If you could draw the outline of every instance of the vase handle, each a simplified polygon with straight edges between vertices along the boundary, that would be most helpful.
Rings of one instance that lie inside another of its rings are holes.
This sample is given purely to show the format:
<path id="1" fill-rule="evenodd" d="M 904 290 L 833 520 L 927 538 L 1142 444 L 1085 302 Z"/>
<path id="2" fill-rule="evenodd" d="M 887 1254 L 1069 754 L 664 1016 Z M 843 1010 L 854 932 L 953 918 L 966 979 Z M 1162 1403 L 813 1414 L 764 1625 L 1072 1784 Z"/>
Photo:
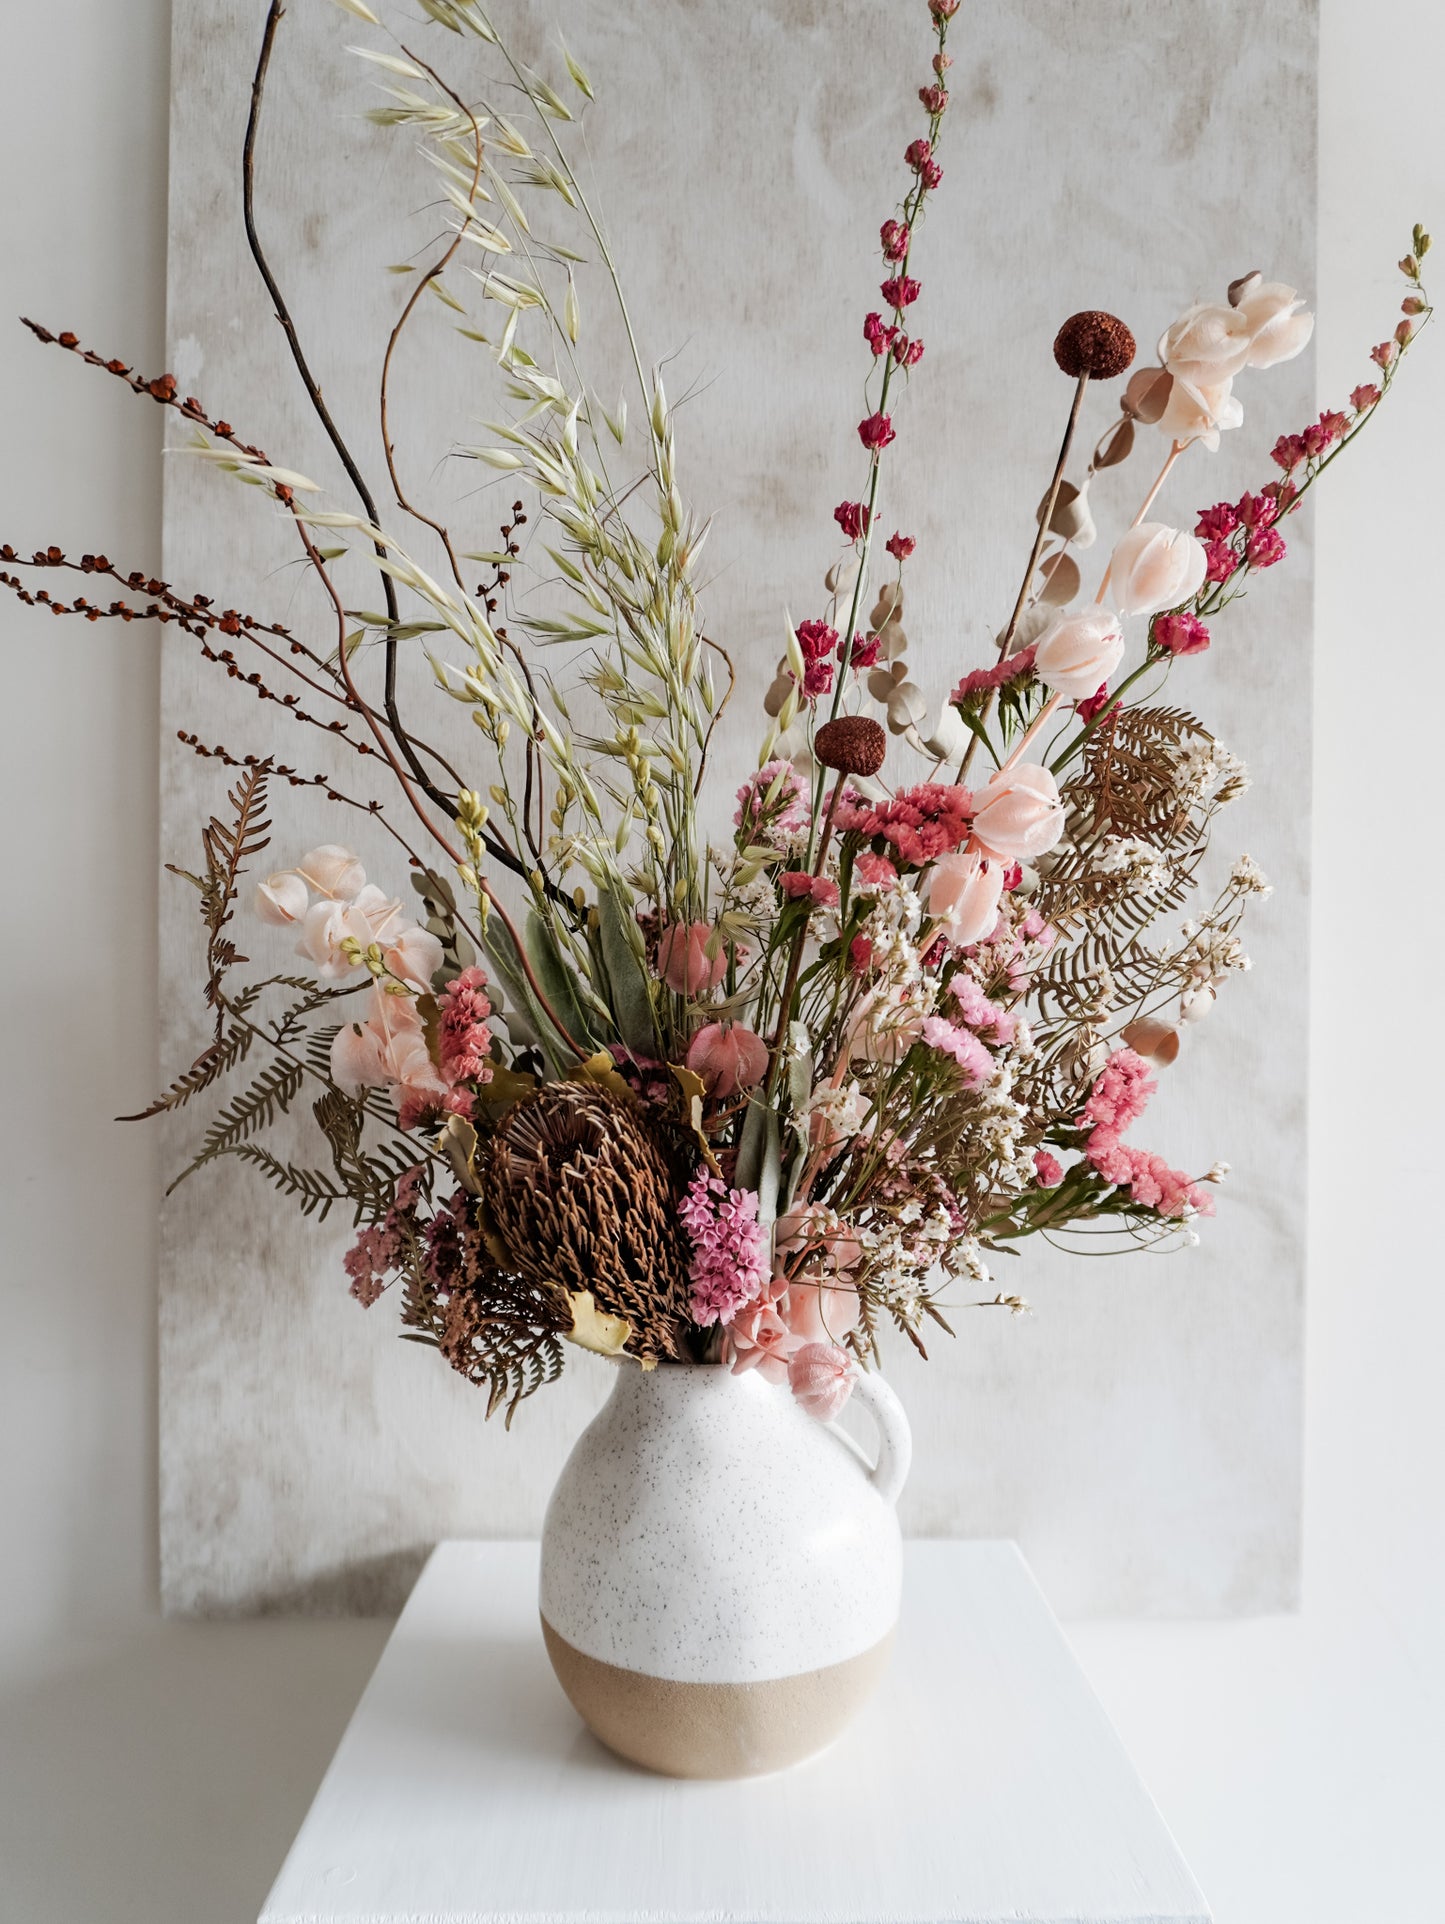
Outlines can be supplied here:
<path id="1" fill-rule="evenodd" d="M 912 1451 L 911 1429 L 901 1403 L 884 1378 L 878 1372 L 860 1369 L 855 1372 L 854 1394 L 868 1410 L 878 1431 L 878 1451 L 871 1478 L 880 1495 L 890 1504 L 896 1503 L 909 1473 Z"/>

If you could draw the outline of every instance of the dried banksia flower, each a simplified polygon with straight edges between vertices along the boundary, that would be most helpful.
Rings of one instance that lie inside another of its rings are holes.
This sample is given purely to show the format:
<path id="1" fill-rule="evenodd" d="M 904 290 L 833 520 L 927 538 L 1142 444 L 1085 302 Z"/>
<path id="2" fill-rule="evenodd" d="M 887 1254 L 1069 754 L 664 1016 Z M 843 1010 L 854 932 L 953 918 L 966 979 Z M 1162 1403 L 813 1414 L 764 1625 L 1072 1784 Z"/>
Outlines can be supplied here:
<path id="1" fill-rule="evenodd" d="M 1054 344 L 1054 359 L 1064 373 L 1076 379 L 1087 374 L 1092 379 L 1111 379 L 1124 372 L 1133 363 L 1137 345 L 1132 333 L 1122 320 L 1104 311 L 1089 310 L 1074 314 L 1061 326 Z"/>
<path id="2" fill-rule="evenodd" d="M 843 716 L 825 723 L 816 730 L 813 747 L 815 759 L 822 765 L 843 773 L 868 777 L 876 773 L 884 761 L 887 742 L 882 726 L 871 718 L 859 716 Z"/>
<path id="3" fill-rule="evenodd" d="M 571 1292 L 590 1291 L 598 1308 L 631 1324 L 626 1350 L 645 1360 L 681 1355 L 688 1300 L 685 1242 L 678 1218 L 677 1196 L 668 1161 L 641 1108 L 591 1081 L 552 1082 L 518 1102 L 502 1119 L 491 1143 L 484 1180 L 484 1208 L 496 1258 L 525 1279 Z"/>

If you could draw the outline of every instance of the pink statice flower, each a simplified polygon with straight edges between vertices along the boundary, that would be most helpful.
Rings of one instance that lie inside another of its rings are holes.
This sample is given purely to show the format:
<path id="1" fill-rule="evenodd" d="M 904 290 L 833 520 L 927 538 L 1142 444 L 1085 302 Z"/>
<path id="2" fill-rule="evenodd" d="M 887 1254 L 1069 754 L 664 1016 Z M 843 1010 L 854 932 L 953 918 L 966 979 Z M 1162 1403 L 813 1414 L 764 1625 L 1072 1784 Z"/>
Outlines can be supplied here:
<path id="1" fill-rule="evenodd" d="M 343 1267 L 351 1280 L 349 1293 L 364 1307 L 370 1307 L 382 1296 L 392 1272 L 398 1272 L 407 1264 L 412 1246 L 407 1231 L 412 1222 L 423 1173 L 423 1166 L 418 1164 L 400 1178 L 392 1206 L 380 1222 L 360 1228 L 352 1245 L 343 1258 Z"/>
<path id="2" fill-rule="evenodd" d="M 1047 1149 L 1039 1148 L 1034 1156 L 1035 1179 L 1038 1186 L 1045 1189 L 1056 1187 L 1062 1180 L 1064 1171 L 1061 1164 Z"/>
<path id="3" fill-rule="evenodd" d="M 1080 1123 L 1105 1124 L 1121 1132 L 1142 1115 L 1158 1084 L 1144 1060 L 1128 1047 L 1121 1047 L 1110 1055 L 1096 1080 L 1080 1117 Z"/>
<path id="4" fill-rule="evenodd" d="M 1036 649 L 1030 646 L 999 660 L 991 667 L 971 671 L 962 678 L 950 697 L 951 704 L 962 705 L 1022 678 L 1033 670 Z"/>
<path id="5" fill-rule="evenodd" d="M 745 780 L 736 793 L 737 807 L 732 820 L 748 842 L 779 849 L 786 848 L 807 831 L 811 812 L 809 795 L 794 766 L 786 761 L 773 759 Z"/>
<path id="6" fill-rule="evenodd" d="M 1193 655 L 1205 651 L 1210 645 L 1211 638 L 1209 628 L 1192 613 L 1183 612 L 1158 616 L 1153 623 L 1151 637 L 1156 646 L 1175 656 Z"/>
<path id="7" fill-rule="evenodd" d="M 1127 1189 L 1135 1202 L 1168 1218 L 1180 1218 L 1189 1213 L 1212 1215 L 1214 1201 L 1205 1189 L 1182 1172 L 1171 1167 L 1165 1158 L 1119 1140 L 1117 1130 L 1102 1124 L 1093 1131 L 1085 1150 L 1088 1161 L 1107 1181 L 1118 1188 Z"/>
<path id="8" fill-rule="evenodd" d="M 494 1072 L 491 1057 L 492 1037 L 487 1024 L 493 1008 L 485 992 L 486 976 L 479 966 L 472 966 L 450 981 L 439 1000 L 437 1035 L 439 1062 L 444 1076 L 453 1083 L 466 1081 L 481 1085 L 490 1081 Z"/>
<path id="9" fill-rule="evenodd" d="M 920 868 L 939 855 L 961 847 L 968 835 L 973 803 L 971 792 L 961 785 L 928 783 L 901 792 L 892 799 L 872 804 L 852 793 L 840 804 L 835 819 L 840 832 L 855 832 L 869 840 L 880 838 L 891 845 L 905 861 Z"/>
<path id="10" fill-rule="evenodd" d="M 965 1026 L 999 1045 L 1011 1043 L 1017 1032 L 1017 1018 L 989 998 L 977 980 L 961 969 L 950 980 L 949 991 L 958 1008 L 959 1018 Z"/>
<path id="11" fill-rule="evenodd" d="M 921 1027 L 921 1039 L 928 1047 L 951 1058 L 963 1072 L 966 1086 L 976 1087 L 988 1079 L 993 1072 L 993 1061 L 988 1051 L 971 1030 L 954 1024 L 938 1016 L 924 1017 Z"/>
<path id="12" fill-rule="evenodd" d="M 770 1234 L 758 1221 L 758 1197 L 754 1191 L 731 1188 L 704 1165 L 699 1167 L 679 1205 L 679 1214 L 693 1246 L 689 1267 L 692 1317 L 701 1327 L 730 1323 L 741 1311 L 758 1300 L 769 1286 L 771 1263 Z"/>

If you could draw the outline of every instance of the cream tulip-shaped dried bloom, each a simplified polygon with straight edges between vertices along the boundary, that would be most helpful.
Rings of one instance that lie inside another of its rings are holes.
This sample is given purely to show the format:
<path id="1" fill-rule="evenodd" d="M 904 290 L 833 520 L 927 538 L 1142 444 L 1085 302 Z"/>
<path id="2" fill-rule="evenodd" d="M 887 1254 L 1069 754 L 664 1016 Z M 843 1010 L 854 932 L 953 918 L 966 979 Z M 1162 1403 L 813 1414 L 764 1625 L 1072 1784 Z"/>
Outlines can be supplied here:
<path id="1" fill-rule="evenodd" d="M 1063 834 L 1065 815 L 1053 775 L 1041 765 L 1023 763 L 996 772 L 982 792 L 972 825 L 973 841 L 982 851 L 1005 863 L 1029 861 L 1053 848 Z"/>
<path id="2" fill-rule="evenodd" d="M 1252 332 L 1246 365 L 1252 368 L 1265 369 L 1293 358 L 1303 350 L 1313 333 L 1314 315 L 1304 310 L 1304 303 L 1294 288 L 1282 283 L 1247 284 L 1236 310 L 1246 318 Z"/>
<path id="3" fill-rule="evenodd" d="M 1114 604 L 1120 615 L 1151 614 L 1180 605 L 1197 593 L 1205 578 L 1207 559 L 1203 545 L 1192 535 L 1161 523 L 1145 522 L 1128 531 L 1115 547 L 1110 566 L 1110 583 Z"/>
<path id="4" fill-rule="evenodd" d="M 1232 378 L 1213 385 L 1193 383 L 1177 376 L 1172 382 L 1167 402 L 1155 425 L 1169 439 L 1183 444 L 1202 443 L 1210 452 L 1217 451 L 1220 431 L 1236 428 L 1243 423 L 1243 407 L 1232 392 Z"/>
<path id="5" fill-rule="evenodd" d="M 1057 616 L 1035 644 L 1034 668 L 1040 680 L 1051 690 L 1076 701 L 1091 698 L 1116 670 L 1124 650 L 1124 636 L 1118 616 L 1106 609 L 1098 607 Z"/>
<path id="6" fill-rule="evenodd" d="M 974 850 L 952 852 L 939 857 L 930 871 L 927 902 L 928 911 L 950 943 L 966 947 L 983 939 L 995 925 L 1003 886 L 1003 864 Z"/>
<path id="7" fill-rule="evenodd" d="M 298 866 L 296 873 L 316 892 L 332 897 L 356 897 L 366 884 L 365 871 L 354 854 L 341 845 L 322 845 L 308 853 Z"/>
<path id="8" fill-rule="evenodd" d="M 272 875 L 257 885 L 254 898 L 255 911 L 261 921 L 273 926 L 291 926 L 301 921 L 308 911 L 309 892 L 303 879 L 295 872 L 281 872 Z"/>
<path id="9" fill-rule="evenodd" d="M 1247 364 L 1254 331 L 1253 324 L 1240 309 L 1224 304 L 1199 303 L 1185 311 L 1162 335 L 1157 348 L 1160 361 L 1176 377 L 1197 385 L 1216 385 L 1230 379 Z"/>

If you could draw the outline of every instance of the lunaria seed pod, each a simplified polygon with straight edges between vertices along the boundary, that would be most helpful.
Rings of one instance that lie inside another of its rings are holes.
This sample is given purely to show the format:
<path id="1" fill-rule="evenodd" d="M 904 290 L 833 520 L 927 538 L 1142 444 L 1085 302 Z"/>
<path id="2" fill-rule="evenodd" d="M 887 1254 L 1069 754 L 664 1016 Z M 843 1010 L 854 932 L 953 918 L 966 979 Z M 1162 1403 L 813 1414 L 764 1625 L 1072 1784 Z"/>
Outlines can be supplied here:
<path id="1" fill-rule="evenodd" d="M 818 762 L 841 773 L 869 777 L 876 773 L 884 761 L 887 743 L 883 728 L 873 719 L 861 716 L 843 716 L 825 723 L 817 729 L 814 739 L 814 755 Z"/>
<path id="2" fill-rule="evenodd" d="M 1137 344 L 1130 329 L 1117 317 L 1102 310 L 1088 310 L 1074 314 L 1060 327 L 1053 350 L 1056 363 L 1066 375 L 1076 378 L 1086 375 L 1093 379 L 1111 379 L 1123 373 L 1133 363 Z"/>

